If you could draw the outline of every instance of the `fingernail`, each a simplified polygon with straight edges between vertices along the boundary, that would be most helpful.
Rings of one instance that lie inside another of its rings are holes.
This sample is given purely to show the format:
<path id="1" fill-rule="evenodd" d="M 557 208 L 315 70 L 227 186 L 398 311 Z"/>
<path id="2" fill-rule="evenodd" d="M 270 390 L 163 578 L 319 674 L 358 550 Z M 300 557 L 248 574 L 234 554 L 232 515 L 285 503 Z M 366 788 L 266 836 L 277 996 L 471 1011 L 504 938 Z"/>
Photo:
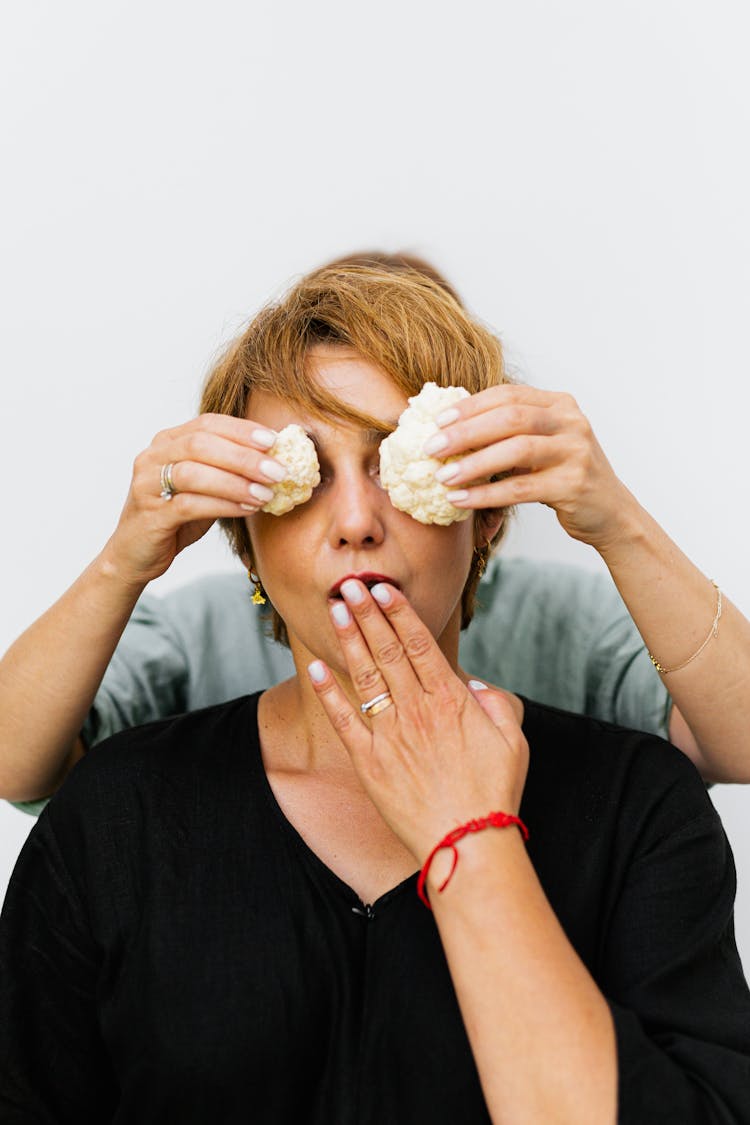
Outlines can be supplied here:
<path id="1" fill-rule="evenodd" d="M 348 602 L 355 604 L 361 603 L 364 599 L 364 593 L 356 581 L 352 580 L 347 580 L 342 584 L 340 589 L 342 594 Z"/>
<path id="2" fill-rule="evenodd" d="M 273 490 L 263 485 L 253 481 L 249 486 L 248 492 L 256 498 L 264 503 L 270 501 L 273 497 Z"/>
<path id="3" fill-rule="evenodd" d="M 382 583 L 378 583 L 372 587 L 370 591 L 374 599 L 381 605 L 388 605 L 392 599 L 392 594 L 388 586 Z"/>
<path id="4" fill-rule="evenodd" d="M 271 431 L 266 429 L 254 429 L 251 434 L 252 439 L 255 444 L 263 449 L 268 449 L 272 447 L 275 442 L 277 435 Z"/>
<path id="5" fill-rule="evenodd" d="M 307 668 L 309 676 L 314 683 L 321 683 L 325 679 L 326 673 L 325 667 L 321 661 L 313 661 Z"/>
<path id="6" fill-rule="evenodd" d="M 461 462 L 453 462 L 441 466 L 434 474 L 436 480 L 442 483 L 446 483 L 460 474 L 462 467 Z"/>
<path id="7" fill-rule="evenodd" d="M 454 408 L 449 408 L 438 415 L 435 420 L 437 425 L 442 427 L 448 425 L 458 419 L 459 415 L 459 411 Z"/>
<path id="8" fill-rule="evenodd" d="M 346 626 L 351 622 L 352 618 L 349 610 L 345 603 L 341 602 L 336 602 L 331 608 L 331 614 L 336 624 L 342 627 Z"/>
<path id="9" fill-rule="evenodd" d="M 448 500 L 452 503 L 456 503 L 465 500 L 469 495 L 468 491 L 464 489 L 465 490 L 457 490 L 449 492 L 446 495 Z"/>
<path id="10" fill-rule="evenodd" d="M 244 503 L 240 503 L 240 507 L 244 510 L 251 512 L 257 512 L 259 506 L 255 505 L 252 505 Z"/>
<path id="11" fill-rule="evenodd" d="M 472 689 L 476 691 L 487 690 L 487 685 L 480 681 L 471 678 L 468 682 L 468 686 Z"/>
<path id="12" fill-rule="evenodd" d="M 288 475 L 288 471 L 284 466 L 277 462 L 269 459 L 263 459 L 260 464 L 260 468 L 264 475 L 276 482 L 280 482 L 286 479 Z"/>
<path id="13" fill-rule="evenodd" d="M 423 453 L 428 456 L 434 455 L 443 449 L 448 445 L 448 438 L 442 434 L 435 434 L 423 445 Z"/>

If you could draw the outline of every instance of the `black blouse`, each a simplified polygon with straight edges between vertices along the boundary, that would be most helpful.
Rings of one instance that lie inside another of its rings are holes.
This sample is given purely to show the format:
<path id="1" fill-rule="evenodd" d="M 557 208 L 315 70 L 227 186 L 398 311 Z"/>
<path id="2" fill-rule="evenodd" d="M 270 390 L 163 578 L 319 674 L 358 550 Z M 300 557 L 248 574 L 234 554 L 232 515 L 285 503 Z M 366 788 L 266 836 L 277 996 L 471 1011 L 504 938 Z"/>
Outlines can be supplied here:
<path id="1" fill-rule="evenodd" d="M 0 1120 L 6 1125 L 68 1123 L 323 1125 L 475 1125 L 489 1120 L 433 915 L 418 901 L 414 874 L 366 908 L 350 888 L 319 860 L 284 816 L 266 779 L 259 748 L 256 695 L 126 732 L 91 750 L 45 810 L 24 846 L 9 887 L 0 924 Z M 619 1059 L 619 1121 L 633 1123 L 750 1122 L 750 997 L 737 954 L 731 921 L 735 882 L 731 851 L 704 787 L 689 761 L 661 740 L 527 702 L 524 728 L 532 753 L 521 815 L 530 829 L 529 852 L 552 907 L 613 1008 Z"/>

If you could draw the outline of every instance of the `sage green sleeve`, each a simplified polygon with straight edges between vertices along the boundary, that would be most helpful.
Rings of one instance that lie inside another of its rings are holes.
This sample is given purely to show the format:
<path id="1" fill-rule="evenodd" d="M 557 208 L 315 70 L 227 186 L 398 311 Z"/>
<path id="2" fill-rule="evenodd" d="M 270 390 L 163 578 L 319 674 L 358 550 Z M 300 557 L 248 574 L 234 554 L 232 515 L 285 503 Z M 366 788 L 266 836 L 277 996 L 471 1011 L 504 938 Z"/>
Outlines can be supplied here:
<path id="1" fill-rule="evenodd" d="M 109 665 L 81 733 L 87 749 L 119 731 L 182 712 L 190 711 L 263 689 L 295 672 L 289 651 L 267 638 L 267 614 L 251 604 L 249 583 L 243 573 L 211 576 L 194 581 L 163 596 L 145 595 L 138 602 Z M 47 801 L 15 803 L 23 811 L 37 816 Z"/>
<path id="2" fill-rule="evenodd" d="M 461 643 L 461 663 L 466 670 L 517 693 L 546 704 L 667 737 L 671 700 L 652 664 L 636 626 L 609 576 L 556 562 L 494 558 L 480 586 L 476 615 Z"/>

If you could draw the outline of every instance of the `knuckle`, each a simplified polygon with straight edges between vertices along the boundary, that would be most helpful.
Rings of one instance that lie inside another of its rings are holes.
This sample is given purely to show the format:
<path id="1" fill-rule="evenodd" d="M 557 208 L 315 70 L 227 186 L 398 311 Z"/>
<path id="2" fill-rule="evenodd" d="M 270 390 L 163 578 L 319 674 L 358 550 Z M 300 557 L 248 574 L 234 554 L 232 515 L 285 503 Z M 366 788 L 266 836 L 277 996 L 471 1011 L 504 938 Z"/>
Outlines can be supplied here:
<path id="1" fill-rule="evenodd" d="M 189 509 L 190 501 L 186 493 L 180 492 L 176 492 L 173 496 L 168 506 L 170 514 L 178 519 L 178 522 L 183 522 L 189 518 L 190 514 Z"/>
<path id="2" fill-rule="evenodd" d="M 534 455 L 534 443 L 532 438 L 528 435 L 524 435 L 516 439 L 517 457 L 517 461 L 524 465 L 531 465 Z"/>
<path id="3" fill-rule="evenodd" d="M 201 431 L 194 430 L 187 435 L 185 446 L 187 454 L 191 459 L 200 460 L 205 453 L 206 445 L 205 437 Z"/>
<path id="4" fill-rule="evenodd" d="M 375 665 L 367 665 L 355 669 L 352 679 L 357 690 L 363 693 L 371 690 L 380 685 L 381 681 L 380 673 Z"/>
<path id="5" fill-rule="evenodd" d="M 526 413 L 523 407 L 518 404 L 513 404 L 507 408 L 507 422 L 510 428 L 514 430 L 524 429 L 526 421 Z"/>
<path id="6" fill-rule="evenodd" d="M 403 658 L 404 653 L 404 649 L 400 642 L 395 640 L 388 642 L 379 648 L 375 654 L 378 661 L 381 665 L 394 665 Z"/>
<path id="7" fill-rule="evenodd" d="M 404 643 L 404 648 L 408 657 L 418 659 L 426 656 L 431 650 L 433 644 L 432 637 L 421 631 L 415 631 L 406 637 Z"/>
<path id="8" fill-rule="evenodd" d="M 528 478 L 524 475 L 509 477 L 506 482 L 511 496 L 512 502 L 523 502 L 529 494 L 530 488 L 530 484 Z"/>
<path id="9" fill-rule="evenodd" d="M 340 734 L 345 733 L 352 728 L 353 720 L 353 712 L 342 705 L 336 705 L 333 709 L 329 716 L 334 729 Z"/>
<path id="10" fill-rule="evenodd" d="M 146 472 L 147 466 L 150 460 L 149 451 L 143 451 L 136 456 L 133 462 L 133 466 L 132 475 L 135 477 L 143 475 Z"/>
<path id="11" fill-rule="evenodd" d="M 263 456 L 256 452 L 243 453 L 237 464 L 236 471 L 246 478 L 254 477 L 260 472 L 260 462 Z"/>
<path id="12" fill-rule="evenodd" d="M 588 482 L 589 476 L 588 467 L 585 463 L 578 466 L 577 470 L 574 475 L 574 486 L 578 492 L 584 492 Z"/>
<path id="13" fill-rule="evenodd" d="M 359 604 L 356 609 L 356 616 L 361 621 L 366 621 L 371 619 L 375 615 L 379 615 L 379 611 L 376 606 L 371 600 L 368 600 L 363 603 Z"/>

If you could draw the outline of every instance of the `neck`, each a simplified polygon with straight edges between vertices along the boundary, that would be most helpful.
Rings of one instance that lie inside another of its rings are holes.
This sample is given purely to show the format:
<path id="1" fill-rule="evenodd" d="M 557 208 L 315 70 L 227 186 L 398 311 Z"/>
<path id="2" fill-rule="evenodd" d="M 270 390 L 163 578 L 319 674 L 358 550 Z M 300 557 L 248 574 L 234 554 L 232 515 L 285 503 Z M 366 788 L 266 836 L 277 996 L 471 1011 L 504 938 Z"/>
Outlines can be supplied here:
<path id="1" fill-rule="evenodd" d="M 355 774 L 348 753 L 334 730 L 310 681 L 306 666 L 316 658 L 294 635 L 290 634 L 290 645 L 296 669 L 295 676 L 265 693 L 261 717 L 263 722 L 284 729 L 285 738 L 294 756 L 295 768 L 307 771 Z M 458 665 L 458 640 L 460 627 L 458 619 L 455 615 L 438 640 L 439 646 L 454 672 L 465 683 L 469 678 Z M 333 669 L 333 674 L 351 705 L 358 711 L 361 700 L 347 674 L 340 669 Z"/>

